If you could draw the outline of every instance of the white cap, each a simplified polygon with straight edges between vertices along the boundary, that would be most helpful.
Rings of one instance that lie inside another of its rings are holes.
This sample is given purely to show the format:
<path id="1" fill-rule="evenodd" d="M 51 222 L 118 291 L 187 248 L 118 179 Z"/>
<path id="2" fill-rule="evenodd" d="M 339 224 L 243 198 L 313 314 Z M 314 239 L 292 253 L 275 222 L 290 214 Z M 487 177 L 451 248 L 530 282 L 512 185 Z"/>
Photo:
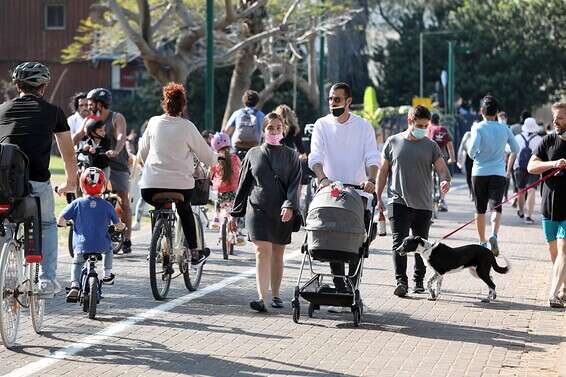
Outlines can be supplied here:
<path id="1" fill-rule="evenodd" d="M 536 121 L 536 119 L 532 117 L 528 117 L 530 118 L 526 118 L 522 127 L 522 132 L 529 133 L 538 133 L 540 130 L 540 128 Z"/>

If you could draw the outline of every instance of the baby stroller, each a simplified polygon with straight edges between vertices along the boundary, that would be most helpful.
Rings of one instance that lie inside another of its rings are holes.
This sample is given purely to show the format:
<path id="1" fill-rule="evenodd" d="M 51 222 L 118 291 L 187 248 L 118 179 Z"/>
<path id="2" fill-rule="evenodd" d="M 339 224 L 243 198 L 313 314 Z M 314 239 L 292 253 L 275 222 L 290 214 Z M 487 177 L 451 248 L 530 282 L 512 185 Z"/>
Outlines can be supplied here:
<path id="1" fill-rule="evenodd" d="M 345 307 L 350 307 L 353 314 L 354 325 L 357 327 L 361 321 L 363 313 L 363 303 L 359 289 L 362 276 L 364 259 L 369 256 L 369 247 L 376 235 L 376 225 L 373 220 L 377 198 L 374 193 L 371 212 L 366 210 L 363 198 L 354 190 L 362 188 L 354 185 L 343 185 L 338 183 L 326 187 L 317 192 L 310 204 L 305 222 L 306 237 L 301 249 L 303 257 L 292 301 L 293 315 L 293 322 L 298 323 L 300 316 L 300 297 L 309 302 L 308 316 L 312 317 L 315 310 L 319 310 L 321 305 Z M 313 270 L 313 260 L 321 262 L 338 262 L 343 263 L 353 261 L 358 260 L 357 266 L 353 274 L 336 275 L 331 273 L 320 273 Z M 325 277 L 343 279 L 346 289 L 339 290 L 322 283 Z M 305 284 L 301 286 L 303 271 L 307 258 L 312 276 Z"/>

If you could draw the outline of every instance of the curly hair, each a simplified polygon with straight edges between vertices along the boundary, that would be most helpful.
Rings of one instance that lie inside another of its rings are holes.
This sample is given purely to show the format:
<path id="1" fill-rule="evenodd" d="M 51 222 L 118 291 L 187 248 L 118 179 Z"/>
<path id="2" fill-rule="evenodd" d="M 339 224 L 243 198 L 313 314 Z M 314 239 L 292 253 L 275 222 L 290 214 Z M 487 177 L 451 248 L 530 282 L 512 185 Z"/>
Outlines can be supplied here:
<path id="1" fill-rule="evenodd" d="M 186 105 L 186 91 L 183 85 L 174 82 L 170 82 L 165 86 L 163 87 L 162 96 L 162 107 L 166 114 L 173 116 L 181 116 Z"/>
<path id="2" fill-rule="evenodd" d="M 278 114 L 282 118 L 285 129 L 285 134 L 289 134 L 295 137 L 300 131 L 297 117 L 295 113 L 288 105 L 282 104 L 277 107 L 274 112 Z"/>

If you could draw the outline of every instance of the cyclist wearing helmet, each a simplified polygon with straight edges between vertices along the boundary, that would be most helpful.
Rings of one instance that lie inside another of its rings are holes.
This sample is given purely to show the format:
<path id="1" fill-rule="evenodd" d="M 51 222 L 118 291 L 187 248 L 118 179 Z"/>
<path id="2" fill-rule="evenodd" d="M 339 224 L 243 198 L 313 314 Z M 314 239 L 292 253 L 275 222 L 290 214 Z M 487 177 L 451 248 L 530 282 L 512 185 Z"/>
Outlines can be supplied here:
<path id="1" fill-rule="evenodd" d="M 125 226 L 120 221 L 112 204 L 100 197 L 106 186 L 106 180 L 103 170 L 91 166 L 80 175 L 80 187 L 87 196 L 73 200 L 64 210 L 57 221 L 60 226 L 65 226 L 67 221 L 73 221 L 73 247 L 74 253 L 73 266 L 71 272 L 71 288 L 67 296 L 68 300 L 74 302 L 78 299 L 81 269 L 84 262 L 83 255 L 89 253 L 99 253 L 103 254 L 104 269 L 103 282 L 110 285 L 114 284 L 114 275 L 112 271 L 112 252 L 111 239 L 107 229 L 109 225 L 116 224 L 116 230 L 122 230 Z"/>
<path id="2" fill-rule="evenodd" d="M 51 77 L 49 70 L 45 65 L 37 62 L 26 62 L 17 66 L 12 73 L 12 79 L 19 93 L 18 97 L 7 101 L 0 105 L 0 141 L 18 145 L 30 160 L 29 177 L 32 188 L 32 195 L 39 196 L 41 205 L 43 257 L 40 275 L 40 294 L 47 299 L 60 289 L 56 279 L 57 259 L 58 252 L 56 220 L 54 212 L 54 200 L 49 168 L 53 134 L 55 137 L 59 150 L 64 161 L 64 168 L 67 182 L 59 186 L 59 193 L 74 192 L 76 184 L 76 173 L 77 165 L 67 119 L 62 109 L 45 101 L 43 97 Z"/>
<path id="3" fill-rule="evenodd" d="M 109 90 L 102 88 L 97 88 L 88 92 L 87 97 L 89 108 L 92 114 L 100 117 L 105 124 L 106 137 L 110 142 L 111 148 L 106 153 L 110 159 L 109 163 L 110 167 L 110 181 L 113 189 L 121 199 L 122 205 L 122 220 L 126 225 L 125 238 L 122 249 L 123 254 L 127 254 L 131 252 L 131 218 L 129 194 L 129 188 L 130 186 L 129 177 L 128 154 L 125 146 L 127 139 L 127 133 L 126 120 L 122 114 L 110 110 L 112 100 L 112 96 Z M 73 136 L 76 144 L 86 135 L 86 129 L 83 125 L 83 130 Z"/>

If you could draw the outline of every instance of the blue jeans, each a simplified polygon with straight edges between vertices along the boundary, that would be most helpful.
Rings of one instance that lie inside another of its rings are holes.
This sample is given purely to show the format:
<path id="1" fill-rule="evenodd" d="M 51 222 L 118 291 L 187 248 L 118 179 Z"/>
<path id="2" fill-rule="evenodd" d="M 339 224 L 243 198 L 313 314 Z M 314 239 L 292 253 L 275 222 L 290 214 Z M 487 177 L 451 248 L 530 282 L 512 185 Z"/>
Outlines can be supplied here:
<path id="1" fill-rule="evenodd" d="M 32 195 L 40 198 L 42 227 L 42 244 L 43 260 L 41 263 L 40 275 L 39 276 L 40 280 L 54 280 L 56 276 L 58 251 L 57 232 L 54 203 L 54 193 L 50 181 L 42 182 L 30 181 L 32 188 Z"/>
<path id="2" fill-rule="evenodd" d="M 84 257 L 83 259 L 83 254 L 75 253 L 72 265 L 71 274 L 71 280 L 72 286 L 78 286 L 82 283 L 80 282 L 81 276 L 82 268 L 85 262 Z M 109 276 L 108 271 L 112 270 L 113 254 L 111 250 L 104 253 L 102 253 L 104 267 L 104 271 L 103 277 Z"/>

